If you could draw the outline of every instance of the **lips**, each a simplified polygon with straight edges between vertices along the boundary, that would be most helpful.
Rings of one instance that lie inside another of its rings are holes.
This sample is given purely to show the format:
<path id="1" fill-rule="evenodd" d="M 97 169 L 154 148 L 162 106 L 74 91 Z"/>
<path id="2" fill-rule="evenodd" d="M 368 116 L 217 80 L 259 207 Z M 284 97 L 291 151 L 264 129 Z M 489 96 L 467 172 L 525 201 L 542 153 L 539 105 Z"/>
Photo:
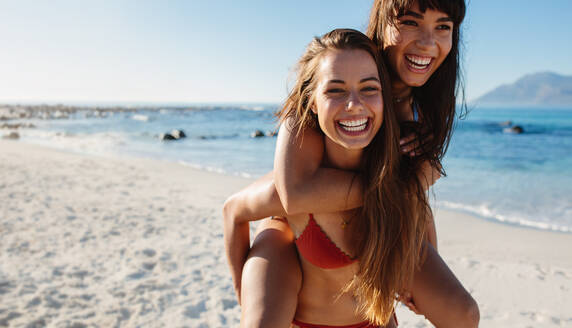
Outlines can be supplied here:
<path id="1" fill-rule="evenodd" d="M 337 125 L 340 129 L 340 130 L 346 134 L 353 135 L 358 135 L 362 133 L 368 129 L 370 125 L 370 118 L 361 118 L 359 119 L 351 119 L 341 120 L 337 121 Z"/>
<path id="2" fill-rule="evenodd" d="M 408 54 L 406 54 L 405 57 L 408 68 L 416 72 L 423 72 L 427 71 L 431 64 L 433 60 L 433 57 L 427 56 L 423 56 Z"/>

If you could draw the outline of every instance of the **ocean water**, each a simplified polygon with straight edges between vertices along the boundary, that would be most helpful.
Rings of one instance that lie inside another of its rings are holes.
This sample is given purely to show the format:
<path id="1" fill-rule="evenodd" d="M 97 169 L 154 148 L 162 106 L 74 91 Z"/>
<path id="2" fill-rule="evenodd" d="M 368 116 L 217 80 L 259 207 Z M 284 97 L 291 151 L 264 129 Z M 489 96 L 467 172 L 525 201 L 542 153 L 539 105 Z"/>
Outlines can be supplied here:
<path id="1" fill-rule="evenodd" d="M 476 108 L 471 111 L 464 120 L 458 120 L 450 147 L 444 162 L 447 175 L 436 183 L 433 195 L 437 206 L 472 213 L 486 219 L 541 229 L 572 232 L 572 109 Z M 102 155 L 136 156 L 168 160 L 219 173 L 252 177 L 257 177 L 272 169 L 274 150 L 276 139 L 272 137 L 252 138 L 251 133 L 257 129 L 268 133 L 277 129 L 273 114 L 277 106 L 229 106 L 199 108 L 192 110 L 164 109 L 157 111 L 141 110 L 134 113 L 112 113 L 104 118 L 88 117 L 85 112 L 78 112 L 69 119 L 55 120 L 31 120 L 38 128 L 21 131 L 22 141 L 41 144 L 70 151 Z M 157 136 L 174 129 L 183 129 L 188 137 L 174 142 L 161 142 Z M 523 134 L 504 133 L 502 123 L 509 120 L 525 129 Z"/>
<path id="2" fill-rule="evenodd" d="M 507 109 L 487 108 L 472 110 L 465 120 L 459 120 L 445 160 L 445 166 L 448 176 L 438 181 L 435 187 L 436 201 L 448 208 L 459 209 L 493 220 L 544 229 L 568 232 L 572 232 L 572 109 L 533 109 L 513 108 Z M 523 134 L 504 133 L 502 122 L 511 121 L 525 130 Z"/>

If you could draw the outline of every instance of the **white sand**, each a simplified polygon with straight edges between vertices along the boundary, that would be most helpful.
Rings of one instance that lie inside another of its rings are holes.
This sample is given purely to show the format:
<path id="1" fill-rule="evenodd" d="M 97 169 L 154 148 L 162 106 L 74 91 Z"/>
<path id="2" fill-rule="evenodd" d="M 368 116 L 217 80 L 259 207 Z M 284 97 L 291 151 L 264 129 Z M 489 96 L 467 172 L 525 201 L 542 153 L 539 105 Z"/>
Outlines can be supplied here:
<path id="1" fill-rule="evenodd" d="M 220 207 L 227 196 L 247 184 L 249 180 L 199 171 L 173 163 L 129 158 L 105 158 L 67 153 L 14 141 L 0 141 L 0 327 L 136 327 L 228 327 L 238 325 L 239 310 L 234 297 L 223 251 Z M 440 253 L 481 305 L 481 327 L 572 327 L 572 235 L 544 232 L 496 224 L 453 212 L 437 211 Z M 431 326 L 404 308 L 398 308 L 398 315 L 402 327 Z"/>

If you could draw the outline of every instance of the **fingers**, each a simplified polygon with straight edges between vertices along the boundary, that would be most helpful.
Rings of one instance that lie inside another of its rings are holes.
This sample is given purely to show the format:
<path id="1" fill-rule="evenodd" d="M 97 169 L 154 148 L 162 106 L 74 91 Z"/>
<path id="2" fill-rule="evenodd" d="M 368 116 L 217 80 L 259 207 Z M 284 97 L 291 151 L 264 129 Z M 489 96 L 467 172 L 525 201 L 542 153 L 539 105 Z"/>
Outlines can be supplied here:
<path id="1" fill-rule="evenodd" d="M 415 140 L 417 137 L 415 133 L 410 133 L 410 134 L 400 139 L 400 146 L 403 146 Z"/>
<path id="2" fill-rule="evenodd" d="M 411 133 L 405 137 L 400 139 L 400 150 L 402 154 L 412 157 L 422 154 L 426 144 L 433 140 L 433 134 L 427 134 L 421 135 L 419 139 L 415 133 Z"/>
<path id="3" fill-rule="evenodd" d="M 418 144 L 418 140 L 415 134 L 413 133 L 412 133 L 400 139 L 400 149 L 401 153 L 406 155 L 413 156 L 409 153 L 412 153 L 419 146 Z"/>

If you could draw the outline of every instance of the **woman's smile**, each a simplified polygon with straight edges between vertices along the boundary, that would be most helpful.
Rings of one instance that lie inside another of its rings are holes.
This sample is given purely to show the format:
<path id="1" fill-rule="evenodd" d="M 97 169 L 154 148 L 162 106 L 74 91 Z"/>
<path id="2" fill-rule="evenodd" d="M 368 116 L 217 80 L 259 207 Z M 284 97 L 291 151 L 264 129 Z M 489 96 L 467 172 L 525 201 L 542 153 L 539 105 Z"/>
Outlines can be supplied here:
<path id="1" fill-rule="evenodd" d="M 362 118 L 357 118 L 338 120 L 337 122 L 337 126 L 340 132 L 349 136 L 359 136 L 363 134 L 367 134 L 371 126 L 370 119 L 366 117 Z"/>
<path id="2" fill-rule="evenodd" d="M 429 56 L 424 56 L 409 54 L 405 54 L 404 57 L 408 67 L 412 72 L 417 73 L 425 73 L 429 71 L 432 63 L 433 63 L 433 57 Z"/>

